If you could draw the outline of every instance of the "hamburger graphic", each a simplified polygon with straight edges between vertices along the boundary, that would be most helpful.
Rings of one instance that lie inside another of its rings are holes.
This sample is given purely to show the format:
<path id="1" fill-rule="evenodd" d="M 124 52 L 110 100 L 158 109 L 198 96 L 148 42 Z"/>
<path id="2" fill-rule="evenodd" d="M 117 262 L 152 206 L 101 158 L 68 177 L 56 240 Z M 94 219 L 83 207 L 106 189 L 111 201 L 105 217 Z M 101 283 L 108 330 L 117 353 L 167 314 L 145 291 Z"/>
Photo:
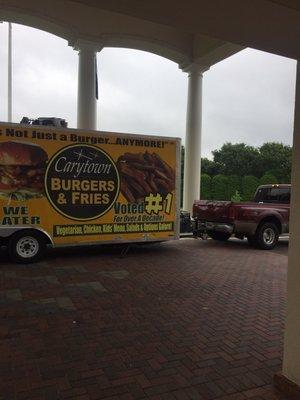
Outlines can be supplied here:
<path id="1" fill-rule="evenodd" d="M 40 147 L 34 144 L 21 142 L 8 141 L 0 143 L 0 197 L 15 200 L 24 201 L 31 198 L 41 197 L 44 193 L 44 178 L 46 166 L 46 163 L 48 159 L 47 153 Z"/>

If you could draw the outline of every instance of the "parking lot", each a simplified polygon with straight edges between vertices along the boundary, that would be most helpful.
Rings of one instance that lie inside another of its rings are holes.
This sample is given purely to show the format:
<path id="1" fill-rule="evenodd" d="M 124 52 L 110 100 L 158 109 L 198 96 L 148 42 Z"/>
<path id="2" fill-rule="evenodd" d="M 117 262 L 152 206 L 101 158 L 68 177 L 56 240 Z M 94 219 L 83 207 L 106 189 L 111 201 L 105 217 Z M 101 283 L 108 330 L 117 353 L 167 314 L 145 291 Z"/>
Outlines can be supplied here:
<path id="1" fill-rule="evenodd" d="M 0 270 L 0 353 L 0 399 L 81 399 L 178 399 L 267 400 L 284 399 L 272 387 L 273 374 L 281 370 L 285 310 L 287 259 L 288 242 L 284 239 L 274 251 L 254 250 L 245 242 L 234 240 L 227 243 L 189 239 L 183 239 L 177 242 L 131 247 L 126 254 L 123 247 L 85 247 L 51 251 L 43 262 L 26 266 L 10 264 L 5 254 L 1 253 Z"/>

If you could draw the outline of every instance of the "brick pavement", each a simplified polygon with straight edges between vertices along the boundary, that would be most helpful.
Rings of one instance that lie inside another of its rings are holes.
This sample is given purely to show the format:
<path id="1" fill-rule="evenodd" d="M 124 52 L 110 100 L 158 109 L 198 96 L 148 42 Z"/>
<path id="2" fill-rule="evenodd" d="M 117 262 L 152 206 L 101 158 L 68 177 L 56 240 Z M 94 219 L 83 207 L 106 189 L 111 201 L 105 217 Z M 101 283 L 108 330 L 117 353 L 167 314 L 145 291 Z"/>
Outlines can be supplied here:
<path id="1" fill-rule="evenodd" d="M 151 246 L 136 246 L 122 258 L 119 248 L 82 248 L 52 251 L 42 263 L 25 266 L 9 264 L 3 253 L 0 263 L 0 399 L 38 400 L 71 399 L 85 400 L 102 399 L 111 400 L 140 399 L 265 400 L 284 399 L 272 387 L 273 374 L 281 369 L 287 259 L 287 244 L 281 244 L 273 253 L 252 249 L 244 242 L 232 241 L 226 244 L 189 239 Z"/>

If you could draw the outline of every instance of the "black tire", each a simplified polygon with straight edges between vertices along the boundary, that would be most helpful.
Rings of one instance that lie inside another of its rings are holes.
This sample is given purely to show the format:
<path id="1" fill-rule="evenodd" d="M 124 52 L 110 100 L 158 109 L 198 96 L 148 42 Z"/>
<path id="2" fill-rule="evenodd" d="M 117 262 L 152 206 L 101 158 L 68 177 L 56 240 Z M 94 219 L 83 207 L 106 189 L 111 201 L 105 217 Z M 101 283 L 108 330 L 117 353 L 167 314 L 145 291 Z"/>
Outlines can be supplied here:
<path id="1" fill-rule="evenodd" d="M 270 250 L 274 248 L 278 242 L 279 235 L 279 231 L 277 226 L 274 223 L 268 222 L 267 222 L 260 224 L 255 235 L 255 239 L 257 247 L 260 249 L 266 250 Z"/>
<path id="2" fill-rule="evenodd" d="M 226 241 L 230 238 L 231 235 L 226 233 L 220 232 L 212 232 L 208 234 L 210 235 L 209 236 L 213 239 L 219 241 L 225 242 Z"/>
<path id="3" fill-rule="evenodd" d="M 257 243 L 256 238 L 255 236 L 247 236 L 247 238 L 249 245 L 254 246 L 252 247 L 257 247 Z"/>
<path id="4" fill-rule="evenodd" d="M 33 263 L 41 259 L 45 253 L 46 247 L 46 242 L 44 237 L 40 233 L 30 229 L 26 229 L 15 233 L 10 239 L 8 243 L 8 251 L 10 259 L 14 262 L 19 263 L 27 264 L 28 263 Z"/>

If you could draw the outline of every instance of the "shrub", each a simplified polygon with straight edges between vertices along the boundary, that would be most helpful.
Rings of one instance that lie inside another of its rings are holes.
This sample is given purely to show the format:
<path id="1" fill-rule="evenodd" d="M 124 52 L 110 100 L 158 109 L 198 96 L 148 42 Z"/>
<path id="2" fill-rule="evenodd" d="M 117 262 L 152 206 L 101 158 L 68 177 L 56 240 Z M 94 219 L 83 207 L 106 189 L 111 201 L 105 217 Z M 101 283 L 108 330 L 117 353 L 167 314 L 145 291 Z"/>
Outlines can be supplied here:
<path id="1" fill-rule="evenodd" d="M 237 192 L 241 192 L 241 180 L 239 176 L 235 175 L 229 175 L 228 178 L 228 199 L 231 199 L 236 193 Z"/>
<path id="2" fill-rule="evenodd" d="M 266 173 L 260 178 L 259 183 L 260 185 L 273 184 L 279 183 L 276 177 L 272 174 L 270 173 Z"/>
<path id="3" fill-rule="evenodd" d="M 212 199 L 211 190 L 212 179 L 211 178 L 208 174 L 202 174 L 201 177 L 201 182 L 200 197 L 201 199 L 208 200 Z"/>
<path id="4" fill-rule="evenodd" d="M 212 179 L 212 187 L 211 192 L 213 201 L 214 200 L 228 200 L 228 178 L 224 175 L 220 174 L 215 176 Z"/>
<path id="5" fill-rule="evenodd" d="M 279 168 L 275 169 L 272 169 L 265 172 L 265 173 L 263 174 L 272 175 L 276 178 L 277 183 L 281 183 L 285 184 L 286 183 L 290 183 L 290 174 L 288 174 L 283 170 Z"/>
<path id="6" fill-rule="evenodd" d="M 252 175 L 247 175 L 242 178 L 242 196 L 244 201 L 248 201 L 253 199 L 254 194 L 256 190 L 259 185 L 259 179 Z"/>
<path id="7" fill-rule="evenodd" d="M 231 201 L 234 202 L 241 202 L 242 199 L 240 194 L 239 191 L 236 191 L 234 195 L 231 197 Z"/>

